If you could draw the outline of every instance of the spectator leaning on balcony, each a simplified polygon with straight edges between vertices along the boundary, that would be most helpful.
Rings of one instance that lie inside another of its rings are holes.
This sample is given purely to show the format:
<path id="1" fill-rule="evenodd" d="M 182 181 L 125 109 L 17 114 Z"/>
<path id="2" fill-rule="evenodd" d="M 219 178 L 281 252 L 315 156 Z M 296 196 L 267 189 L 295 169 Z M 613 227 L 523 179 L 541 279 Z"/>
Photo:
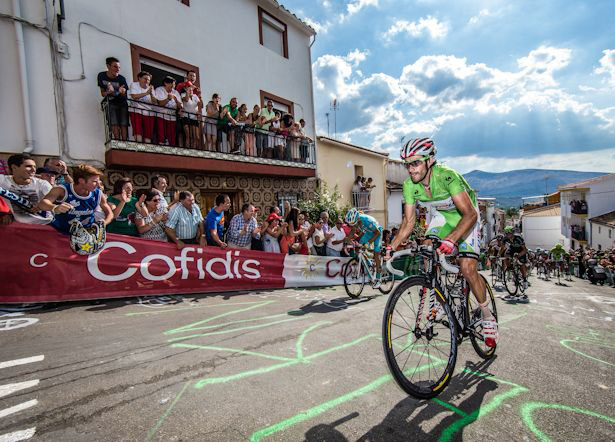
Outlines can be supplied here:
<path id="1" fill-rule="evenodd" d="M 103 222 L 106 226 L 113 220 L 113 213 L 104 194 L 100 188 L 102 172 L 90 165 L 82 164 L 73 169 L 73 176 L 74 184 L 63 184 L 52 189 L 39 204 L 39 208 L 43 210 L 51 210 L 56 216 L 51 225 L 61 232 L 69 234 L 71 222 L 76 219 L 86 228 L 96 221 L 95 214 L 98 207 L 102 209 L 105 216 Z"/>
<path id="2" fill-rule="evenodd" d="M 251 129 L 245 133 L 246 145 L 246 156 L 257 156 L 256 141 L 255 128 L 259 125 L 261 121 L 260 112 L 260 105 L 254 105 L 253 110 L 247 117 L 247 124 L 251 126 Z"/>
<path id="3" fill-rule="evenodd" d="M 241 147 L 241 143 L 243 142 L 244 152 L 243 150 L 242 154 L 247 155 L 248 149 L 248 140 L 246 137 L 247 133 L 246 131 L 246 127 L 249 123 L 248 122 L 247 105 L 244 103 L 239 106 L 237 119 L 239 127 L 236 136 L 241 136 L 241 138 L 237 140 L 237 144 Z"/>
<path id="4" fill-rule="evenodd" d="M 239 111 L 237 103 L 237 99 L 233 97 L 228 104 L 223 107 L 220 118 L 220 129 L 227 134 L 228 146 L 223 146 L 222 151 L 228 153 L 228 152 L 235 153 L 239 152 L 238 148 L 235 144 L 235 132 L 234 128 L 238 123 L 237 119 Z"/>
<path id="5" fill-rule="evenodd" d="M 154 95 L 159 105 L 165 107 L 165 109 L 160 109 L 156 118 L 158 140 L 158 144 L 176 145 L 176 117 L 177 111 L 182 109 L 182 102 L 179 93 L 174 89 L 175 83 L 175 79 L 169 76 L 163 79 L 162 86 L 155 89 Z"/>
<path id="6" fill-rule="evenodd" d="M 191 192 L 183 191 L 179 195 L 179 203 L 169 212 L 165 227 L 165 231 L 168 237 L 176 244 L 178 249 L 182 248 L 187 244 L 198 244 L 202 246 L 206 246 L 206 241 L 203 232 L 203 218 L 199 206 L 194 203 L 194 197 Z"/>
<path id="7" fill-rule="evenodd" d="M 107 101 L 108 108 L 107 113 L 108 123 L 112 132 L 113 139 L 117 139 L 126 140 L 128 131 L 128 114 L 127 95 L 128 85 L 125 78 L 119 74 L 120 70 L 120 63 L 118 59 L 114 57 L 108 57 L 106 60 L 107 71 L 100 72 L 97 77 L 97 81 L 101 94 L 104 98 L 103 102 Z"/>
<path id="8" fill-rule="evenodd" d="M 184 132 L 185 140 L 185 147 L 189 147 L 195 149 L 199 149 L 201 146 L 200 118 L 202 113 L 203 103 L 201 97 L 193 91 L 196 89 L 190 81 L 184 83 L 184 87 L 181 93 L 183 104 L 183 116 L 181 120 Z"/>
<path id="9" fill-rule="evenodd" d="M 114 219 L 107 228 L 107 232 L 138 237 L 139 235 L 135 223 L 137 198 L 132 196 L 133 190 L 133 186 L 130 178 L 124 177 L 119 179 L 114 183 L 112 196 L 108 197 L 108 202 L 114 214 Z"/>
<path id="10" fill-rule="evenodd" d="M 154 87 L 150 84 L 151 80 L 151 74 L 145 71 L 140 71 L 137 76 L 137 82 L 132 82 L 129 87 L 128 94 L 131 101 L 129 104 L 129 113 L 133 134 L 137 142 L 151 143 L 153 137 L 154 123 L 154 117 L 151 112 L 152 110 L 151 104 L 156 104 L 157 102 L 154 96 Z"/>
<path id="11" fill-rule="evenodd" d="M 12 175 L 0 175 L 0 188 L 7 190 L 29 201 L 35 208 L 40 202 L 52 189 L 52 185 L 48 182 L 35 176 L 36 170 L 36 163 L 28 154 L 17 154 L 8 157 L 8 166 Z M 53 215 L 49 212 L 38 215 L 35 210 L 30 212 L 7 199 L 5 201 L 12 211 L 15 221 L 23 223 L 34 224 L 49 224 L 53 219 Z M 6 223 L 11 219 L 5 215 L 2 220 Z"/>
<path id="12" fill-rule="evenodd" d="M 215 206 L 207 215 L 205 222 L 205 232 L 208 245 L 225 249 L 228 245 L 223 241 L 224 233 L 224 212 L 231 207 L 231 202 L 229 196 L 225 194 L 219 194 L 215 200 Z"/>
<path id="13" fill-rule="evenodd" d="M 260 238 L 260 231 L 257 226 L 257 222 L 253 215 L 254 213 L 254 206 L 246 203 L 242 207 L 241 213 L 234 216 L 231 220 L 227 233 L 227 244 L 229 248 L 251 249 L 251 237 Z"/>
<path id="14" fill-rule="evenodd" d="M 43 167 L 53 171 L 58 172 L 55 181 L 55 185 L 66 184 L 73 183 L 73 179 L 68 172 L 68 168 L 66 164 L 63 160 L 54 157 L 50 157 L 45 160 Z"/>
<path id="15" fill-rule="evenodd" d="M 260 123 L 257 127 L 256 136 L 256 142 L 258 157 L 272 158 L 274 141 L 273 140 L 273 136 L 269 133 L 270 129 L 270 124 L 277 118 L 273 109 L 273 103 L 271 100 L 267 100 L 266 107 L 261 110 L 260 116 L 262 117 Z"/>
<path id="16" fill-rule="evenodd" d="M 207 103 L 205 111 L 206 111 L 206 118 L 204 131 L 206 135 L 206 150 L 213 151 L 217 151 L 218 149 L 217 145 L 218 141 L 218 122 L 222 109 L 220 103 L 220 96 L 215 92 L 212 96 L 212 100 Z"/>
<path id="17" fill-rule="evenodd" d="M 197 82 L 197 73 L 193 70 L 189 70 L 186 75 L 184 82 L 180 82 L 177 86 L 177 91 L 181 94 L 189 82 L 192 85 L 194 94 L 200 97 L 201 95 L 201 91 L 199 87 L 198 89 Z"/>
<path id="18" fill-rule="evenodd" d="M 286 138 L 287 132 L 283 132 L 282 127 L 281 116 L 280 112 L 276 111 L 275 114 L 275 118 L 272 122 L 270 126 L 270 132 L 275 132 L 275 135 L 273 136 L 274 142 L 274 148 L 273 155 L 269 155 L 272 153 L 269 149 L 266 152 L 269 158 L 273 157 L 274 158 L 282 160 L 284 159 L 284 150 L 286 143 Z"/>
<path id="19" fill-rule="evenodd" d="M 157 191 L 149 190 L 145 192 L 144 203 L 145 207 L 147 210 L 147 216 L 137 211 L 135 223 L 140 236 L 145 239 L 160 241 L 164 242 L 168 241 L 165 231 L 164 224 L 168 219 L 168 213 L 160 213 L 158 210 L 160 202 L 164 199 Z"/>

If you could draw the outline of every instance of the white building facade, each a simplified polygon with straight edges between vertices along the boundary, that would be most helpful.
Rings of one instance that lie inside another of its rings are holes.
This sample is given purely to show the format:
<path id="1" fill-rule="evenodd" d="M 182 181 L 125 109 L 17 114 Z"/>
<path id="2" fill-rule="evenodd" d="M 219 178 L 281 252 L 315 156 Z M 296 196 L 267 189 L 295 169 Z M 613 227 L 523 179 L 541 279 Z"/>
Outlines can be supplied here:
<path id="1" fill-rule="evenodd" d="M 168 176 L 170 181 L 179 180 L 170 187 L 197 189 L 207 187 L 231 188 L 251 199 L 251 189 L 258 188 L 260 203 L 276 203 L 275 193 L 299 195 L 315 186 L 316 167 L 314 155 L 305 163 L 232 157 L 199 151 L 177 150 L 170 151 L 144 144 L 109 140 L 101 107 L 101 96 L 96 79 L 99 72 L 106 70 L 105 58 L 112 56 L 120 60 L 122 74 L 130 85 L 142 69 L 180 79 L 190 70 L 196 71 L 204 102 L 209 101 L 213 93 L 219 93 L 223 106 L 233 97 L 246 104 L 250 113 L 254 104 L 262 106 L 271 98 L 276 108 L 306 122 L 305 132 L 313 141 L 315 137 L 311 61 L 311 45 L 315 38 L 315 31 L 274 0 L 143 0 L 94 2 L 83 0 L 51 1 L 4 0 L 0 4 L 0 50 L 3 55 L 0 74 L 12 80 L 0 85 L 4 105 L 0 107 L 0 156 L 29 150 L 33 155 L 61 157 L 71 164 L 87 162 L 106 169 L 108 182 L 112 183 L 115 170 L 129 170 L 140 174 L 136 187 L 144 185 L 151 174 L 185 172 L 183 177 Z M 248 181 L 226 180 L 228 175 L 248 177 Z M 275 186 L 274 177 L 282 179 Z"/>
<path id="2" fill-rule="evenodd" d="M 596 217 L 589 219 L 591 229 L 591 248 L 598 250 L 602 250 L 615 248 L 615 211 Z"/>
<path id="3" fill-rule="evenodd" d="M 538 208 L 524 213 L 522 217 L 522 233 L 527 249 L 533 249 L 540 248 L 549 250 L 557 244 L 564 244 L 564 237 L 561 233 L 561 227 L 560 206 L 555 205 Z"/>
<path id="4" fill-rule="evenodd" d="M 561 192 L 561 234 L 565 237 L 564 244 L 565 248 L 577 248 L 581 245 L 592 245 L 592 230 L 590 224 L 590 219 L 615 210 L 615 174 L 610 174 L 597 177 L 593 179 L 567 185 L 559 188 Z"/>

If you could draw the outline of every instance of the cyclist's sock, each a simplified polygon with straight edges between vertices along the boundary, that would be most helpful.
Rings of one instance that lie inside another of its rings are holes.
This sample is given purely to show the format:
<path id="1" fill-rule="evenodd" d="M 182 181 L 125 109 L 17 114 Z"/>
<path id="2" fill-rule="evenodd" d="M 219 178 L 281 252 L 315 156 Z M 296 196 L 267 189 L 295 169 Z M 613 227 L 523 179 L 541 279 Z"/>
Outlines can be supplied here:
<path id="1" fill-rule="evenodd" d="M 488 320 L 495 320 L 495 319 L 491 311 L 488 307 L 489 303 L 489 300 L 488 300 L 484 302 L 486 303 L 479 303 L 480 309 L 481 307 L 482 315 L 483 319 Z"/>

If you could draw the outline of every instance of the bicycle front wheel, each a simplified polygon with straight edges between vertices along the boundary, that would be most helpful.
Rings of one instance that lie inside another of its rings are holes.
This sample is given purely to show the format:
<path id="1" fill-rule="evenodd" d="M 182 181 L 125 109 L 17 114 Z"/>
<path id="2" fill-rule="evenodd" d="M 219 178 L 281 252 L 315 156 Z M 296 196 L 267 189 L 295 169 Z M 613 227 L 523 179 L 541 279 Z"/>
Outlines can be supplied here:
<path id="1" fill-rule="evenodd" d="M 467 317 L 468 321 L 467 327 L 470 331 L 470 339 L 473 347 L 478 355 L 484 359 L 489 359 L 493 357 L 497 347 L 488 347 L 484 342 L 482 331 L 482 311 L 478 301 L 472 292 L 469 289 L 466 298 Z M 482 277 L 486 287 L 486 297 L 489 302 L 488 307 L 497 321 L 497 312 L 495 298 L 493 294 L 492 289 L 484 277 L 480 275 Z"/>
<path id="2" fill-rule="evenodd" d="M 511 267 L 505 271 L 503 279 L 504 279 L 504 284 L 506 289 L 510 295 L 515 295 L 518 290 L 518 277 L 516 272 Z"/>
<path id="3" fill-rule="evenodd" d="M 353 258 L 346 264 L 344 272 L 344 287 L 349 297 L 354 298 L 358 298 L 362 292 L 366 282 L 366 275 L 363 267 L 357 257 Z"/>
<path id="4" fill-rule="evenodd" d="M 395 277 L 388 270 L 384 265 L 382 271 L 381 284 L 379 289 L 382 294 L 389 294 L 392 290 L 394 286 L 395 282 Z"/>
<path id="5" fill-rule="evenodd" d="M 390 371 L 398 385 L 408 394 L 419 399 L 427 399 L 435 397 L 443 391 L 450 381 L 454 370 L 457 354 L 457 345 L 455 319 L 446 300 L 439 292 L 432 297 L 428 282 L 424 277 L 411 277 L 401 282 L 389 298 L 385 309 L 382 328 L 384 353 Z M 437 315 L 437 302 L 443 307 Z"/>

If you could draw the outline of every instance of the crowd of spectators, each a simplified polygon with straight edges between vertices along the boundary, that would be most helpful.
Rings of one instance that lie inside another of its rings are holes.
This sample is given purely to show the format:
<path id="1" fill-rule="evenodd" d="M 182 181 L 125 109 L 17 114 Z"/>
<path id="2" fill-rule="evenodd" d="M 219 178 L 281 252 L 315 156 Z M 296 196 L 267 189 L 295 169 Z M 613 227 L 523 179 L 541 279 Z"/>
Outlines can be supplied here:
<path id="1" fill-rule="evenodd" d="M 369 207 L 371 200 L 371 192 L 376 186 L 373 181 L 371 177 L 367 178 L 363 176 L 357 176 L 352 186 L 353 203 L 354 207 L 365 208 Z"/>
<path id="2" fill-rule="evenodd" d="M 615 247 L 609 249 L 599 250 L 588 248 L 579 247 L 578 249 L 570 251 L 570 255 L 571 263 L 578 267 L 578 277 L 583 278 L 589 278 L 588 273 L 588 269 L 594 266 L 599 265 L 603 267 L 611 279 L 611 284 L 615 286 Z"/>
<path id="3" fill-rule="evenodd" d="M 258 218 L 259 209 L 246 202 L 228 223 L 225 219 L 231 207 L 231 198 L 225 194 L 217 195 L 214 206 L 204 216 L 190 191 L 177 191 L 167 200 L 167 180 L 163 175 L 152 176 L 150 188 L 135 190 L 130 178 L 124 177 L 116 180 L 107 195 L 102 182 L 102 172 L 91 166 L 83 164 L 73 168 L 70 175 L 66 163 L 56 158 L 47 158 L 43 167 L 38 168 L 33 158 L 26 154 L 16 154 L 8 158 L 8 174 L 0 174 L 0 187 L 10 191 L 30 202 L 32 209 L 28 210 L 0 198 L 0 224 L 15 222 L 34 224 L 49 224 L 61 232 L 69 233 L 71 221 L 76 218 L 86 227 L 97 221 L 105 224 L 107 232 L 163 242 L 173 242 L 179 250 L 188 244 L 229 249 L 257 250 L 276 253 L 328 256 L 350 256 L 353 242 L 356 238 L 341 218 L 331 220 L 327 211 L 312 219 L 307 211 L 302 211 L 286 202 L 283 208 L 273 206 L 268 208 L 268 213 Z M 392 236 L 388 230 L 384 230 L 384 246 L 388 245 L 396 233 L 394 228 Z"/>
<path id="4" fill-rule="evenodd" d="M 305 134 L 305 119 L 295 121 L 292 115 L 274 110 L 273 103 L 270 99 L 263 110 L 256 104 L 249 113 L 247 104 L 240 104 L 235 96 L 225 106 L 218 92 L 214 93 L 209 101 L 205 102 L 197 82 L 196 71 L 188 71 L 185 81 L 177 84 L 175 78 L 166 76 L 158 87 L 151 84 L 152 75 L 145 71 L 137 73 L 137 81 L 128 84 L 126 80 L 120 73 L 120 61 L 110 56 L 106 61 L 107 70 L 99 73 L 97 79 L 103 101 L 102 106 L 105 113 L 111 139 L 128 140 L 129 136 L 128 126 L 132 128 L 133 141 L 266 158 L 298 162 L 314 162 L 314 157 L 310 147 L 311 139 Z"/>

